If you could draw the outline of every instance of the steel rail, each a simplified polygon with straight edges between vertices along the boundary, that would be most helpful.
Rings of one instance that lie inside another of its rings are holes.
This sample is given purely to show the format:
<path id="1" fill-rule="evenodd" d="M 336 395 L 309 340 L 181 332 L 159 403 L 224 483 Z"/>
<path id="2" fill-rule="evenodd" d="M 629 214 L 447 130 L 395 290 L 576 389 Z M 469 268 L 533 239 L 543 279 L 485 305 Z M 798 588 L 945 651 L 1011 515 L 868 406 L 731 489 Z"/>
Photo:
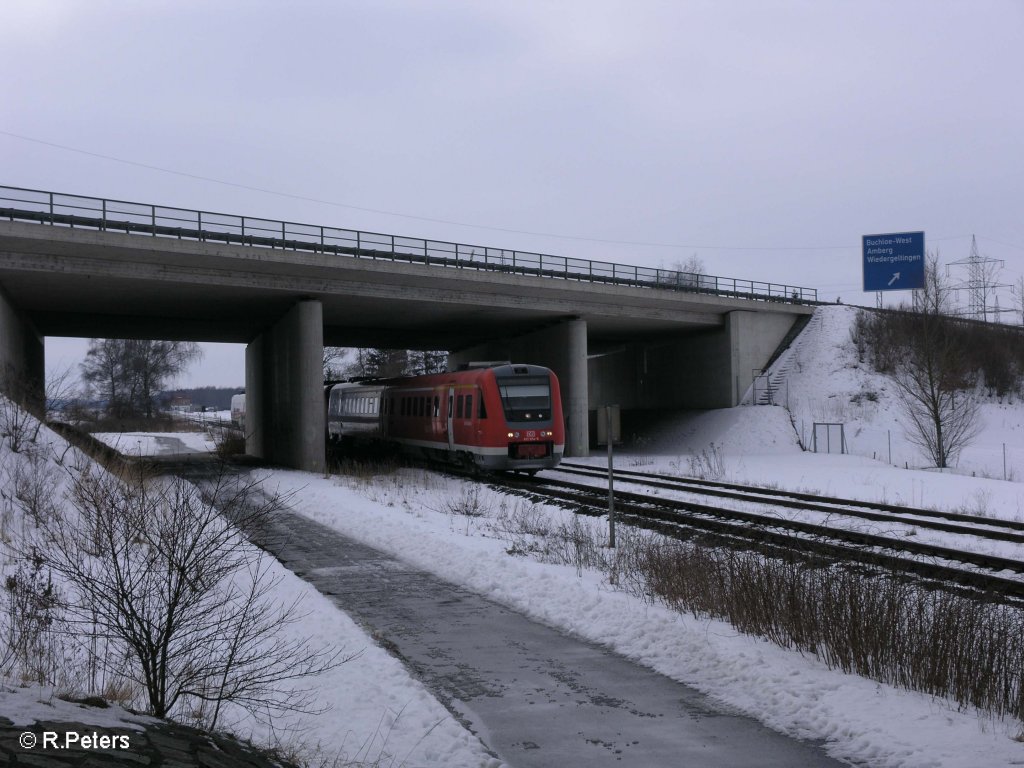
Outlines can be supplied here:
<path id="1" fill-rule="evenodd" d="M 691 539 L 694 533 L 709 534 L 749 545 L 769 544 L 775 551 L 816 555 L 873 566 L 1014 598 L 1024 598 L 1024 581 L 955 567 L 937 562 L 889 554 L 886 550 L 977 566 L 981 568 L 1024 573 L 1024 562 L 1020 561 L 806 523 L 694 503 L 662 499 L 634 493 L 617 493 L 616 515 L 620 520 L 678 538 Z M 523 492 L 544 500 L 555 500 L 578 506 L 580 511 L 591 516 L 605 515 L 603 489 L 592 486 L 538 477 L 530 480 L 509 477 L 493 478 L 489 480 L 498 486 Z"/>
<path id="2" fill-rule="evenodd" d="M 877 522 L 906 524 L 933 530 L 1015 543 L 1024 543 L 1024 522 L 984 518 L 976 516 L 824 496 L 687 478 L 669 478 L 661 475 L 615 469 L 616 482 L 630 483 L 686 493 L 764 504 L 792 509 L 849 516 Z M 589 465 L 563 462 L 553 471 L 599 479 L 607 476 L 607 470 Z"/>

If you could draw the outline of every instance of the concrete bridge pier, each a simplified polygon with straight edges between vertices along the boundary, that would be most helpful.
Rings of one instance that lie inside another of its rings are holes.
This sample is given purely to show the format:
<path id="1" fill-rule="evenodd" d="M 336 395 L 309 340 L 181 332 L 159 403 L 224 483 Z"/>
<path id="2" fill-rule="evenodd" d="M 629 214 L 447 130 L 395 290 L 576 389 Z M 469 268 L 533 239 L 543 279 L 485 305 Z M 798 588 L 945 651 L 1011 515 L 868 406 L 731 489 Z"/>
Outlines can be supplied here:
<path id="1" fill-rule="evenodd" d="M 320 301 L 305 300 L 299 302 L 271 327 L 252 340 L 246 348 L 246 452 L 274 463 L 305 471 L 322 472 L 325 468 L 325 413 L 323 389 L 323 313 Z"/>
<path id="2" fill-rule="evenodd" d="M 565 457 L 586 456 L 589 451 L 587 348 L 587 324 L 583 319 L 573 318 L 510 340 L 489 343 L 454 353 L 448 358 L 451 366 L 472 361 L 491 360 L 508 360 L 512 362 L 543 365 L 552 369 L 559 379 L 566 430 Z"/>
<path id="3" fill-rule="evenodd" d="M 18 404 L 38 414 L 43 412 L 45 405 L 45 350 L 44 339 L 32 323 L 11 300 L 5 290 L 0 286 L 0 391 Z"/>

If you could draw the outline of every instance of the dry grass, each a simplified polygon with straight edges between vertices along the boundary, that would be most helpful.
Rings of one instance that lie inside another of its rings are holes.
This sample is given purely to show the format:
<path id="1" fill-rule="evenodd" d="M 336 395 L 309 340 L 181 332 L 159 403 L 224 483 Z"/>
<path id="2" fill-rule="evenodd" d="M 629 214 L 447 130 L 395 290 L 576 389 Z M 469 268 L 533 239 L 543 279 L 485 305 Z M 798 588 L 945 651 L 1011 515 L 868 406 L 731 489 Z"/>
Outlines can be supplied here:
<path id="1" fill-rule="evenodd" d="M 786 648 L 815 655 L 830 667 L 900 687 L 937 696 L 998 716 L 1008 715 L 1024 721 L 1024 605 L 1004 603 L 995 597 L 968 590 L 945 589 L 897 574 L 842 563 L 771 557 L 755 552 L 714 548 L 695 541 L 682 542 L 622 525 L 618 531 L 618 548 L 608 549 L 606 520 L 556 517 L 543 507 L 519 499 L 502 501 L 490 529 L 508 543 L 507 552 L 549 562 L 608 573 L 610 583 L 648 601 L 658 601 L 680 612 L 726 621 L 745 634 L 762 637 Z"/>
<path id="2" fill-rule="evenodd" d="M 831 667 L 904 688 L 948 698 L 963 706 L 972 706 L 989 713 L 1024 718 L 1024 607 L 981 594 L 939 588 L 892 574 L 862 570 L 847 565 L 790 561 L 751 553 L 707 548 L 688 543 L 650 541 L 633 561 L 649 593 L 679 611 L 727 621 L 744 633 L 764 637 L 786 648 L 814 654 Z"/>

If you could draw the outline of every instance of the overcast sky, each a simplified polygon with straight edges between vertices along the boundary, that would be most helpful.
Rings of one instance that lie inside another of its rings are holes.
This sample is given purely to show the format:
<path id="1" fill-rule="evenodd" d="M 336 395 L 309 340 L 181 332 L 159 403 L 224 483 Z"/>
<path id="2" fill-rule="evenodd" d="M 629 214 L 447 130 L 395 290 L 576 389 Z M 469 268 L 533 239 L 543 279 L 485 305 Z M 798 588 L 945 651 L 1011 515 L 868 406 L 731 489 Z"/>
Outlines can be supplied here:
<path id="1" fill-rule="evenodd" d="M 411 2 L 122 0 L 5 0 L 0 31 L 0 67 L 6 73 L 0 107 L 0 184 L 661 267 L 699 256 L 710 274 L 815 287 L 825 300 L 873 304 L 875 296 L 861 291 L 861 235 L 919 230 L 945 263 L 968 257 L 973 233 L 983 255 L 1006 262 L 1001 281 L 1013 284 L 1024 272 L 1024 0 L 746 1 Z M 211 347 L 188 383 L 233 385 L 244 382 L 241 346 Z M 80 358 L 85 344 L 47 340 L 50 364 Z M 1015 304 L 1008 288 L 999 304 Z"/>

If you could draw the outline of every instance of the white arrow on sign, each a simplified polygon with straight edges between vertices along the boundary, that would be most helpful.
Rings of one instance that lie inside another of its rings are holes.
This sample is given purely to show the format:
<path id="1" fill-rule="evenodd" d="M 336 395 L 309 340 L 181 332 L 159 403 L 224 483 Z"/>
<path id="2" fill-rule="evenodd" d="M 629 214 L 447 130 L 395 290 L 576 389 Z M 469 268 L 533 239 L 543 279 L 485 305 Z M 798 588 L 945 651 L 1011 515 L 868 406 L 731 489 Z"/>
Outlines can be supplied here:
<path id="1" fill-rule="evenodd" d="M 893 276 L 888 283 L 888 286 L 890 286 L 900 278 L 900 272 L 895 272 Z"/>

